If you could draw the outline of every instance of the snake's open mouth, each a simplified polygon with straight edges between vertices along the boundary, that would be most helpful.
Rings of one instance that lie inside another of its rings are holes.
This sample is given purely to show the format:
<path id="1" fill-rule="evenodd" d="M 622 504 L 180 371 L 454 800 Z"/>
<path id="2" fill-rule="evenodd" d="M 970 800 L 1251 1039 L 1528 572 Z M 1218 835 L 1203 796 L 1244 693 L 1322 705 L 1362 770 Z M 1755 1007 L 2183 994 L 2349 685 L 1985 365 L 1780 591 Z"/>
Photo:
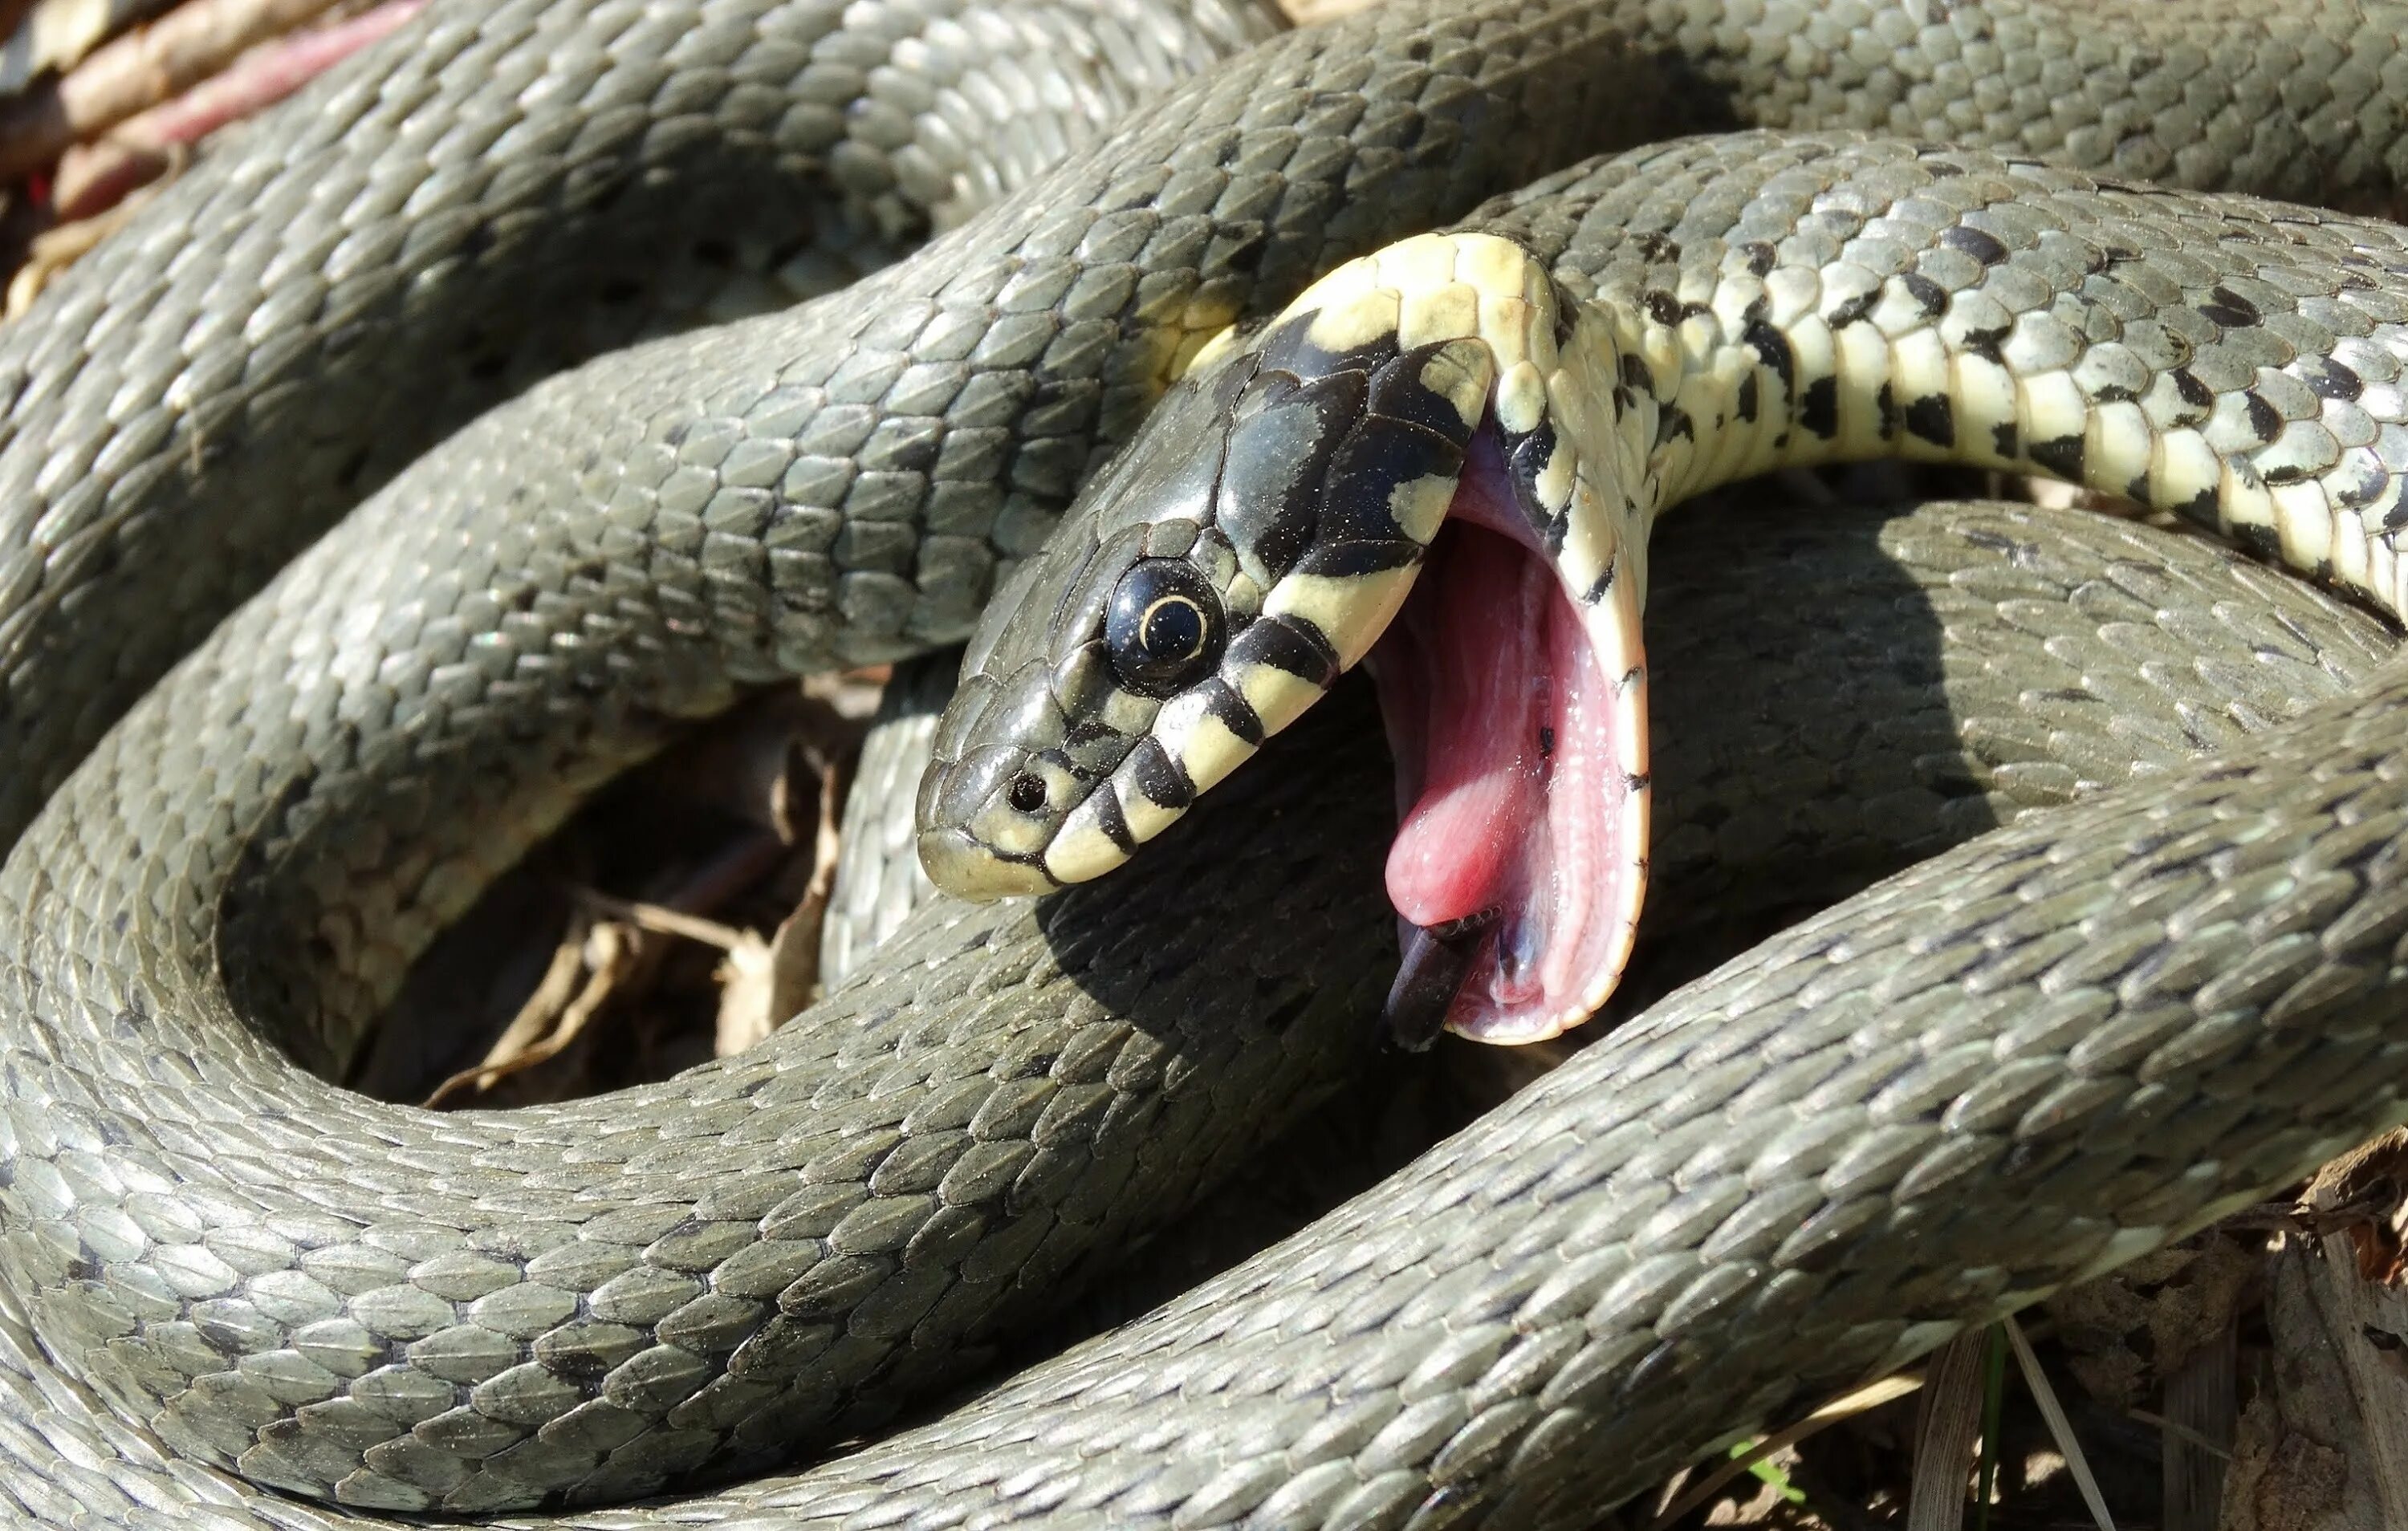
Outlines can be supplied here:
<path id="1" fill-rule="evenodd" d="M 1584 609 L 1570 597 L 1514 503 L 1492 431 L 1475 438 L 1455 498 L 1412 595 L 1369 658 L 1397 765 L 1400 825 L 1386 865 L 1386 887 L 1402 923 L 1405 961 L 1388 1007 L 1390 1025 L 1405 1046 L 1425 1045 L 1441 1026 L 1480 1040 L 1507 1043 L 1544 1040 L 1584 1022 L 1611 991 L 1627 959 L 1644 874 L 1643 753 L 1644 715 L 1634 667 L 1611 657 L 1637 653 L 1637 633 L 1595 627 L 1625 621 L 1622 601 Z"/>

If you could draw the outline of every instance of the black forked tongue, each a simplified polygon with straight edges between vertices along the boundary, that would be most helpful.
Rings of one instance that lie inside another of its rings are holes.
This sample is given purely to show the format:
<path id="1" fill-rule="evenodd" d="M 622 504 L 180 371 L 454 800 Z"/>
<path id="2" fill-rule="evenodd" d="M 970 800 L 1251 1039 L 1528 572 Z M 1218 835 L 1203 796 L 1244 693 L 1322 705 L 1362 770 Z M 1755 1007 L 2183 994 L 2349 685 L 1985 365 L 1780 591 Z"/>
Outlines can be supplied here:
<path id="1" fill-rule="evenodd" d="M 1399 970 L 1383 1009 L 1391 1045 L 1409 1053 L 1427 1051 L 1443 1028 L 1446 1017 L 1488 930 L 1499 921 L 1501 909 L 1494 907 L 1430 927 L 1408 926 Z"/>

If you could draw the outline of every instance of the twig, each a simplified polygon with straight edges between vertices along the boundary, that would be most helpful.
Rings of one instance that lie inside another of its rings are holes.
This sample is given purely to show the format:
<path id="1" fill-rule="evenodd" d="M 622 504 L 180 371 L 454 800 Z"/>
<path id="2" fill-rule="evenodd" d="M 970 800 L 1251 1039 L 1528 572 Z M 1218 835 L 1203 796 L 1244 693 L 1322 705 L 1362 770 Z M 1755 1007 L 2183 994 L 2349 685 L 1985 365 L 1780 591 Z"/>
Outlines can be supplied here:
<path id="1" fill-rule="evenodd" d="M 736 949 L 746 937 L 746 931 L 659 904 L 620 899 L 598 892 L 587 891 L 580 896 L 598 911 L 644 931 L 678 937 L 725 951 Z"/>

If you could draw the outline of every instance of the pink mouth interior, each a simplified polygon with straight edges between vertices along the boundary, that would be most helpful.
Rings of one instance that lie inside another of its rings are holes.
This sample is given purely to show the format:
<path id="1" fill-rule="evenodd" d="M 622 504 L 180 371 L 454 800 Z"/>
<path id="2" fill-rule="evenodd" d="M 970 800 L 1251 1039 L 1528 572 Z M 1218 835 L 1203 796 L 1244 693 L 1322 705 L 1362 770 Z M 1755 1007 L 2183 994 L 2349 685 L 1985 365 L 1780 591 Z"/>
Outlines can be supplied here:
<path id="1" fill-rule="evenodd" d="M 1578 613 L 1514 503 L 1493 432 L 1477 436 L 1448 518 L 1407 603 L 1370 659 L 1397 765 L 1400 826 L 1386 863 L 1386 889 L 1406 927 L 1407 985 L 1433 928 L 1469 922 L 1472 929 L 1452 937 L 1445 975 L 1459 962 L 1463 977 L 1445 1012 L 1445 1028 L 1485 1042 L 1538 1041 L 1579 1023 L 1611 986 L 1622 953 L 1616 938 L 1626 880 L 1637 876 L 1637 849 L 1613 843 L 1628 785 L 1616 751 L 1617 696 Z"/>

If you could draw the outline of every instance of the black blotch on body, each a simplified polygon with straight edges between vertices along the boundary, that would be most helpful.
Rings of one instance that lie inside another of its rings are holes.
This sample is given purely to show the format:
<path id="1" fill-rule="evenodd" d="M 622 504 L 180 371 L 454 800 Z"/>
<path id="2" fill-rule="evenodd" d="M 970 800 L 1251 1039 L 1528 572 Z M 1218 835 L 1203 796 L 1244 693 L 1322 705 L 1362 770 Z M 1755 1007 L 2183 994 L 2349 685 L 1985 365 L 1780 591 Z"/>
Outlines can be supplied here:
<path id="1" fill-rule="evenodd" d="M 2326 357 L 2304 354 L 2297 364 L 2300 374 L 2313 391 L 2326 400 L 2353 401 L 2359 397 L 2363 389 L 2363 381 L 2354 370 Z"/>
<path id="2" fill-rule="evenodd" d="M 1807 429 L 1827 441 L 1838 434 L 1836 378 L 1825 375 L 1807 386 L 1800 403 L 1799 422 Z"/>
<path id="3" fill-rule="evenodd" d="M 1917 398 L 1904 410 L 1904 423 L 1909 432 L 1920 438 L 1943 448 L 1954 447 L 1955 439 L 1952 401 L 1946 394 L 1935 393 Z"/>
<path id="4" fill-rule="evenodd" d="M 1658 449 L 1677 436 L 1685 436 L 1694 442 L 1697 435 L 1688 413 L 1675 406 L 1667 405 L 1663 409 L 1658 421 L 1655 444 Z"/>
<path id="5" fill-rule="evenodd" d="M 2086 460 L 2085 438 L 2079 436 L 2068 436 L 2030 444 L 2028 450 L 2028 459 L 2069 481 L 2081 482 Z"/>
<path id="6" fill-rule="evenodd" d="M 2280 413 L 2267 399 L 2254 390 L 2246 390 L 2243 394 L 2246 411 L 2251 427 L 2261 441 L 2271 442 L 2280 435 L 2285 423 Z"/>
<path id="7" fill-rule="evenodd" d="M 2234 523 L 2226 528 L 2228 534 L 2239 545 L 2255 554 L 2271 561 L 2279 560 L 2281 553 L 2280 535 L 2273 527 L 2257 523 Z"/>
<path id="8" fill-rule="evenodd" d="M 2198 312 L 2225 329 L 2253 326 L 2260 322 L 2260 314 L 2254 305 L 2220 284 L 2211 291 L 2209 302 L 2200 306 Z"/>
<path id="9" fill-rule="evenodd" d="M 2011 333 L 2012 325 L 1987 329 L 1967 330 L 1962 338 L 1963 347 L 1969 352 L 1997 365 L 2004 365 L 2002 348 Z"/>
<path id="10" fill-rule="evenodd" d="M 1879 293 L 1877 289 L 1843 302 L 1825 316 L 1826 323 L 1834 330 L 1843 328 L 1865 320 L 1878 300 Z"/>
<path id="11" fill-rule="evenodd" d="M 1634 247 L 1642 257 L 1652 263 L 1673 263 L 1679 260 L 1682 250 L 1682 246 L 1659 231 L 1649 230 L 1638 232 L 1632 236 Z"/>
<path id="12" fill-rule="evenodd" d="M 1952 225 L 1942 233 L 1942 242 L 1986 265 L 1998 265 L 2008 258 L 2010 251 L 2003 243 L 1985 231 L 1960 223 Z"/>
<path id="13" fill-rule="evenodd" d="M 1909 294 L 1914 298 L 1928 318 L 1938 318 L 1946 311 L 1949 300 L 1949 293 L 1937 282 L 1916 272 L 1907 272 L 1899 279 Z"/>
<path id="14" fill-rule="evenodd" d="M 1784 397 L 1794 398 L 1796 394 L 1796 366 L 1794 351 L 1784 336 L 1767 322 L 1758 321 L 1748 325 L 1742 335 L 1742 341 L 1756 351 L 1761 360 L 1781 380 Z"/>
<path id="15" fill-rule="evenodd" d="M 2403 481 L 2399 493 L 2382 519 L 2381 526 L 2384 533 L 2395 533 L 2408 526 L 2408 481 Z"/>

